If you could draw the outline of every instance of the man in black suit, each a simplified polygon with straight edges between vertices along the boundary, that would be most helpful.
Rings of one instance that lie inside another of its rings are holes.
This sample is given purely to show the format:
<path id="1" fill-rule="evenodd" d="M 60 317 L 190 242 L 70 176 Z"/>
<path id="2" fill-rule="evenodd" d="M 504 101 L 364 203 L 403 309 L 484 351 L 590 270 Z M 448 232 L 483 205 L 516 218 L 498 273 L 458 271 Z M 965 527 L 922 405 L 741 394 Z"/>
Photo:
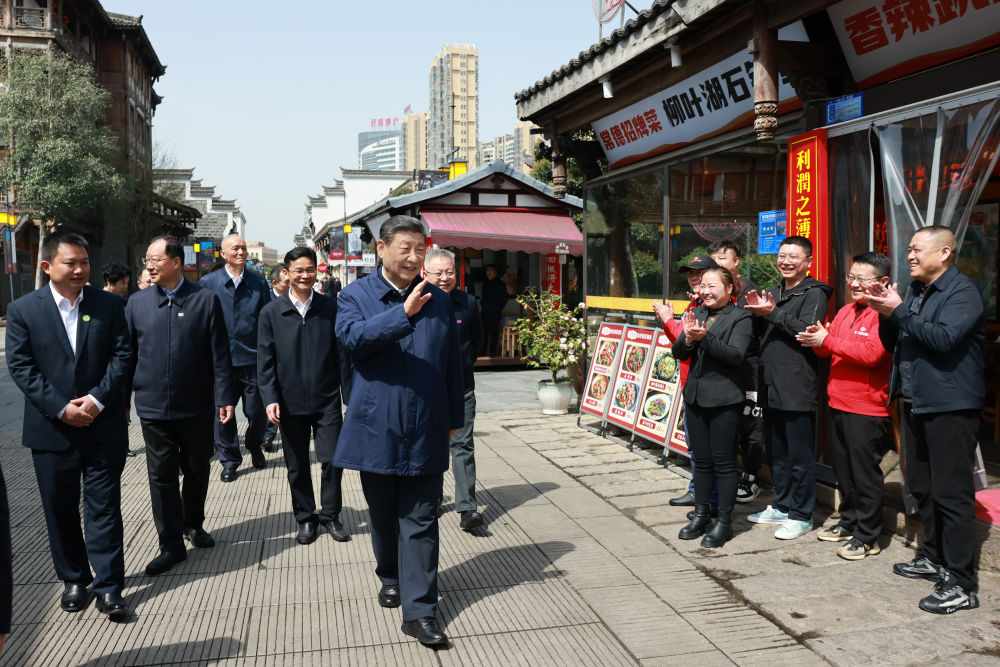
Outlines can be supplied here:
<path id="1" fill-rule="evenodd" d="M 22 443 L 30 448 L 45 515 L 54 567 L 65 588 L 60 604 L 65 611 L 78 612 L 90 602 L 88 587 L 92 582 L 98 610 L 115 620 L 129 615 L 121 593 L 124 586 L 123 530 L 120 503 L 120 480 L 128 444 L 126 387 L 132 356 L 124 313 L 124 303 L 120 298 L 86 285 L 90 272 L 87 241 L 77 234 L 57 232 L 43 242 L 41 268 L 49 277 L 49 284 L 13 302 L 7 310 L 6 355 L 10 375 L 25 396 Z M 82 533 L 79 512 L 81 476 L 83 488 L 86 539 Z"/>
<path id="2" fill-rule="evenodd" d="M 300 527 L 296 539 L 299 544 L 309 544 L 316 539 L 318 525 L 322 524 L 336 541 L 348 541 L 350 537 L 339 517 L 342 507 L 341 484 L 343 469 L 332 465 L 342 423 L 341 404 L 341 352 L 335 335 L 336 301 L 313 290 L 317 273 L 316 253 L 311 248 L 297 247 L 285 255 L 286 274 L 290 277 L 290 289 L 261 310 L 258 337 L 258 381 L 269 421 L 280 426 L 285 444 L 283 448 L 292 500 L 293 512 Z M 321 508 L 318 517 L 314 514 L 316 507 L 310 471 L 309 442 L 311 433 L 314 437 L 317 458 L 321 464 Z"/>
<path id="3" fill-rule="evenodd" d="M 146 263 L 152 286 L 131 296 L 125 311 L 135 357 L 133 384 L 135 406 L 143 431 L 154 522 L 159 536 L 160 553 L 144 570 L 149 577 L 161 574 L 186 558 L 185 538 L 197 548 L 212 548 L 216 542 L 203 527 L 210 472 L 209 463 L 214 451 L 213 431 L 216 413 L 220 422 L 227 423 L 233 416 L 234 391 L 231 381 L 231 359 L 221 304 L 213 293 L 184 279 L 182 272 L 183 247 L 175 237 L 163 236 L 154 239 L 146 251 Z M 178 479 L 178 469 L 183 472 L 183 489 Z"/>

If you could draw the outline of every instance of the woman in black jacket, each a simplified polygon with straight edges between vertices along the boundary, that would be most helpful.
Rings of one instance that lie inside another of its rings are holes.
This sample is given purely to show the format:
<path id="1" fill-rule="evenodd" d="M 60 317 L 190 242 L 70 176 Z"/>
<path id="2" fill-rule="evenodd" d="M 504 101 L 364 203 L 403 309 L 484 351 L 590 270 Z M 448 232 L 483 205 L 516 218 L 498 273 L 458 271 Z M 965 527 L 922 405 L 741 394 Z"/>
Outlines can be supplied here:
<path id="1" fill-rule="evenodd" d="M 673 348 L 673 354 L 678 360 L 691 359 L 690 368 L 684 389 L 685 421 L 695 465 L 695 513 L 691 522 L 680 531 L 679 539 L 694 539 L 704 534 L 701 544 L 706 547 L 720 547 L 732 537 L 732 514 L 737 488 L 736 448 L 739 420 L 744 401 L 744 393 L 737 381 L 752 334 L 752 320 L 748 312 L 735 306 L 732 301 L 733 283 L 731 274 L 724 269 L 710 268 L 704 272 L 700 289 L 704 304 L 682 317 L 683 329 Z M 716 479 L 718 483 L 718 517 L 712 526 L 709 499 Z"/>

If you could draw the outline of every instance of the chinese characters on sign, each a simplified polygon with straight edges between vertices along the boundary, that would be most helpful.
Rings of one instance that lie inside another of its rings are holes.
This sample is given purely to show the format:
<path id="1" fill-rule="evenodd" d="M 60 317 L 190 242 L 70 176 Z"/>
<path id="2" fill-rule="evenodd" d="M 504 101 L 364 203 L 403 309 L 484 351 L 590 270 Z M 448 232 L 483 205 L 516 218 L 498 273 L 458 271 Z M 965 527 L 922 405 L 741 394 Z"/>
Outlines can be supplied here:
<path id="1" fill-rule="evenodd" d="M 828 12 L 849 65 L 859 87 L 863 88 L 924 69 L 995 45 L 1000 44 L 1000 3 L 996 0 L 845 0 L 829 8 Z"/>
<path id="2" fill-rule="evenodd" d="M 390 129 L 395 129 L 399 124 L 399 118 L 397 117 L 371 118 L 371 128 Z"/>
<path id="3" fill-rule="evenodd" d="M 544 256 L 542 283 L 542 288 L 543 292 L 547 291 L 557 296 L 562 296 L 561 283 L 561 268 L 558 254 L 552 253 Z"/>
<path id="4" fill-rule="evenodd" d="M 656 329 L 628 326 L 625 331 L 620 358 L 606 417 L 607 421 L 632 431 L 638 414 L 642 397 L 641 389 L 644 385 L 652 354 L 651 349 L 657 334 Z"/>
<path id="5" fill-rule="evenodd" d="M 777 254 L 780 245 L 786 236 L 787 222 L 787 210 L 775 210 L 773 211 L 762 211 L 758 213 L 758 254 L 764 255 L 769 254 Z"/>
<path id="6" fill-rule="evenodd" d="M 621 324 L 607 323 L 602 323 L 594 346 L 595 352 L 591 360 L 590 368 L 585 391 L 580 403 L 580 410 L 602 418 L 605 417 L 609 394 L 619 355 L 619 351 L 625 326 Z"/>
<path id="7" fill-rule="evenodd" d="M 829 216 L 827 202 L 827 167 L 826 130 L 820 129 L 789 139 L 788 146 L 787 234 L 807 237 L 813 244 L 813 264 L 810 273 L 816 279 L 826 281 L 829 277 Z"/>
<path id="8" fill-rule="evenodd" d="M 613 168 L 646 156 L 678 147 L 720 132 L 753 123 L 753 61 L 745 52 L 741 51 L 662 91 L 593 123 L 594 130 Z M 779 102 L 784 104 L 782 111 L 797 103 L 794 91 L 784 76 L 779 83 Z M 806 34 L 800 22 L 778 30 L 782 40 L 806 41 Z"/>

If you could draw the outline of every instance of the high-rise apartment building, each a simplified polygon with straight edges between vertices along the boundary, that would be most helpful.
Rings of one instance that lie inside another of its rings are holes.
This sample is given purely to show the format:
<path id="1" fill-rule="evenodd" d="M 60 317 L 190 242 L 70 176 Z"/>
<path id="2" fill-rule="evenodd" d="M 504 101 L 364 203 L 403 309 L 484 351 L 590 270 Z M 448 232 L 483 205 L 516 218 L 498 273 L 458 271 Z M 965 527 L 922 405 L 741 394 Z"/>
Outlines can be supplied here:
<path id="1" fill-rule="evenodd" d="M 420 112 L 406 111 L 402 121 L 402 138 L 403 170 L 425 170 L 430 168 L 428 164 L 427 145 L 428 138 L 427 133 L 430 113 L 428 111 Z"/>
<path id="2" fill-rule="evenodd" d="M 446 168 L 450 160 L 455 158 L 468 160 L 470 168 L 477 166 L 478 134 L 478 50 L 474 45 L 446 44 L 440 53 L 436 55 L 429 70 L 430 106 L 427 132 L 428 140 L 427 144 L 428 169 Z"/>
<path id="3" fill-rule="evenodd" d="M 358 133 L 358 169 L 367 170 L 396 171 L 402 169 L 402 136 L 400 130 L 390 131 L 367 131 Z"/>

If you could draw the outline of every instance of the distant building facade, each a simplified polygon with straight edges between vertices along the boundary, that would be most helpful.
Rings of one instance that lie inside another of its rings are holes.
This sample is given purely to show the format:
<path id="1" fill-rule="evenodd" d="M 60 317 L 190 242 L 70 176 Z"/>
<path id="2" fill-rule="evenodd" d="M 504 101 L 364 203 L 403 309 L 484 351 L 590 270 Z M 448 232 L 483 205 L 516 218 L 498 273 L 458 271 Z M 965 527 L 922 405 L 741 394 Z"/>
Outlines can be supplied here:
<path id="1" fill-rule="evenodd" d="M 398 171 L 403 167 L 403 156 L 402 131 L 390 131 L 388 132 L 359 132 L 358 169 L 365 170 Z"/>
<path id="2" fill-rule="evenodd" d="M 234 233 L 245 237 L 246 227 L 246 218 L 233 199 L 225 199 L 215 194 L 215 187 L 203 185 L 202 179 L 193 179 L 194 169 L 158 169 L 153 171 L 153 187 L 155 192 L 164 197 L 191 207 L 201 212 L 201 217 L 195 225 L 193 236 L 202 239 L 209 239 L 220 243 L 224 237 Z"/>
<path id="3" fill-rule="evenodd" d="M 265 266 L 273 267 L 279 260 L 279 253 L 277 249 L 266 246 L 263 242 L 255 241 L 246 241 L 248 256 L 248 260 L 255 264 L 258 268 Z"/>
<path id="4" fill-rule="evenodd" d="M 469 162 L 469 168 L 476 167 L 478 156 L 478 50 L 474 45 L 460 44 L 446 44 L 433 60 L 429 70 L 429 99 L 430 105 L 427 134 L 427 169 L 446 168 L 451 159 L 463 159 Z"/>
<path id="5" fill-rule="evenodd" d="M 430 115 L 430 111 L 416 112 L 409 111 L 404 114 L 402 121 L 402 134 L 403 170 L 409 171 L 429 169 L 427 152 L 428 136 L 427 132 Z"/>

